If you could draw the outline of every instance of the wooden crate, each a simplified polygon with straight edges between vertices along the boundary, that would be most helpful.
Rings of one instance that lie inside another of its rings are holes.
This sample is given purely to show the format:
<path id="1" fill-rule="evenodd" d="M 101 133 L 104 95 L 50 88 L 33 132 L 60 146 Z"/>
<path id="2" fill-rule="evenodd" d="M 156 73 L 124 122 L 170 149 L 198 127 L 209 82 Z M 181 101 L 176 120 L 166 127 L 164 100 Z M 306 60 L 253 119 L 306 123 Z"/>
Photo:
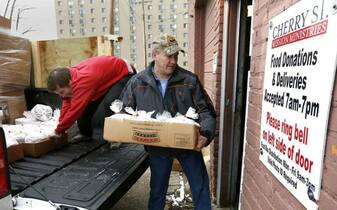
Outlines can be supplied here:
<path id="1" fill-rule="evenodd" d="M 33 61 L 34 75 L 34 83 L 35 87 L 47 87 L 47 81 L 48 75 L 50 71 L 57 67 L 68 67 L 76 64 L 88 58 L 100 55 L 113 55 L 113 42 L 103 36 L 97 37 L 75 38 L 69 39 L 65 39 L 42 41 L 38 41 L 32 42 Z"/>

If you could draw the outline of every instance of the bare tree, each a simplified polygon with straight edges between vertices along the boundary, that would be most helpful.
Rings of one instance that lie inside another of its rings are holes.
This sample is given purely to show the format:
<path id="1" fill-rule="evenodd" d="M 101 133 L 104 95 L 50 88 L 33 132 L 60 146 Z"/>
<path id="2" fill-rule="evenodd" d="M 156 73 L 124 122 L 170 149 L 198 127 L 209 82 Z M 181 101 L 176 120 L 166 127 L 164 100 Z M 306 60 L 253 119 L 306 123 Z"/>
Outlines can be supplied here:
<path id="1" fill-rule="evenodd" d="M 10 20 L 12 20 L 13 12 L 15 7 L 16 1 L 17 0 L 13 0 L 13 4 L 12 4 L 10 16 Z"/>
<path id="2" fill-rule="evenodd" d="M 21 21 L 23 12 L 29 10 L 34 9 L 34 7 L 30 7 L 26 8 L 22 8 L 24 9 L 18 8 L 16 23 L 16 31 L 18 31 L 19 27 L 20 19 Z M 26 30 L 25 33 L 27 33 Z M 31 31 L 30 29 L 29 31 Z"/>
<path id="3" fill-rule="evenodd" d="M 26 33 L 35 31 L 37 30 L 34 30 L 32 26 L 30 27 L 24 31 L 23 30 L 22 34 L 26 34 Z"/>
<path id="4" fill-rule="evenodd" d="M 12 0 L 7 0 L 6 9 L 5 7 L 4 17 L 5 17 L 10 3 L 11 1 Z"/>

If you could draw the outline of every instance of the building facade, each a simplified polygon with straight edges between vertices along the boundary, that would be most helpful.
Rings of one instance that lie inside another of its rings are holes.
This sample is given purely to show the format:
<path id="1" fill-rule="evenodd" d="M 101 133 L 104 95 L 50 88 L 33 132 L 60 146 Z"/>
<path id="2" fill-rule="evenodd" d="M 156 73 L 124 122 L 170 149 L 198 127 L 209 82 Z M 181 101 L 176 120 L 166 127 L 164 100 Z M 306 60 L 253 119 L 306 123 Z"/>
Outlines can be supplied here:
<path id="1" fill-rule="evenodd" d="M 114 33 L 123 37 L 123 41 L 115 45 L 115 55 L 117 55 L 127 59 L 136 66 L 137 70 L 142 70 L 152 60 L 151 43 L 155 37 L 162 33 L 170 34 L 175 36 L 179 44 L 186 52 L 186 53 L 179 56 L 178 64 L 184 68 L 188 67 L 187 59 L 188 39 L 188 1 L 184 0 L 180 1 L 174 0 L 165 1 L 161 0 L 157 1 L 149 0 L 139 1 L 141 0 L 115 0 L 114 5 Z"/>
<path id="2" fill-rule="evenodd" d="M 325 19 L 328 15 L 323 15 L 322 5 L 328 7 L 329 17 L 337 14 L 336 3 L 331 0 L 312 1 L 306 0 L 285 0 L 275 1 L 257 0 L 253 1 L 245 0 L 238 1 L 230 0 L 189 0 L 190 30 L 189 50 L 194 53 L 189 53 L 189 64 L 199 76 L 216 107 L 218 115 L 218 133 L 211 146 L 211 167 L 210 171 L 213 201 L 220 207 L 232 207 L 240 209 L 306 209 L 307 203 L 303 202 L 291 192 L 292 187 L 289 183 L 293 183 L 289 177 L 298 182 L 304 182 L 301 176 L 291 175 L 291 166 L 284 179 L 289 181 L 288 185 L 281 182 L 279 178 L 260 160 L 263 138 L 261 132 L 266 121 L 263 114 L 266 99 L 264 95 L 264 81 L 268 72 L 267 58 L 270 48 L 267 41 L 273 39 L 267 36 L 271 27 L 281 26 L 272 21 L 276 20 L 284 24 L 284 31 L 288 33 L 285 25 L 289 23 L 292 17 L 296 17 L 297 13 L 305 15 L 307 10 L 311 21 L 305 23 L 310 24 L 316 24 L 318 20 L 317 15 L 323 21 L 317 24 L 326 24 Z M 330 107 L 321 108 L 320 113 L 327 113 L 327 128 L 310 130 L 312 136 L 320 132 L 326 132 L 325 137 L 312 139 L 311 144 L 317 147 L 315 151 L 306 156 L 311 157 L 322 155 L 322 173 L 320 189 L 313 189 L 321 192 L 313 200 L 312 193 L 313 188 L 308 181 L 308 190 L 304 191 L 301 196 L 308 197 L 318 206 L 310 209 L 337 209 L 337 184 L 335 180 L 337 163 L 337 127 L 335 122 L 337 115 L 337 85 L 335 74 L 332 79 L 332 92 L 327 91 L 323 93 L 322 89 L 323 83 L 319 79 L 310 81 L 310 85 L 317 86 L 316 90 L 331 97 Z M 295 47 L 310 48 L 310 37 L 304 41 L 299 41 Z M 333 61 L 336 55 L 326 56 L 322 53 L 318 59 L 326 58 Z M 252 17 L 247 16 L 247 8 L 251 4 L 253 8 Z M 311 70 L 313 66 L 304 66 L 302 74 L 305 74 Z M 301 118 L 294 112 L 291 117 L 300 122 Z M 314 48 L 320 53 L 327 49 L 322 46 Z M 301 4 L 296 13 L 292 10 L 297 3 Z M 328 28 L 332 29 L 334 23 L 330 18 Z M 282 119 L 287 114 L 286 110 L 278 116 Z M 325 147 L 318 146 L 320 141 L 326 141 Z M 303 24 L 299 30 L 303 32 L 308 26 Z M 313 68 L 316 70 L 323 72 L 326 68 Z M 336 50 L 336 45 L 331 44 L 329 48 Z M 318 44 L 314 41 L 320 37 L 312 38 L 312 44 Z M 302 5 L 314 5 L 308 9 Z M 328 67 L 336 69 L 336 64 Z M 294 44 L 290 43 L 287 47 L 291 48 Z M 282 157 L 284 153 L 275 153 Z M 310 95 L 317 92 L 310 91 Z M 322 121 L 316 124 L 326 123 Z"/>
<path id="3" fill-rule="evenodd" d="M 112 1 L 104 0 L 55 0 L 56 26 L 57 24 L 57 37 L 59 38 L 80 37 L 84 37 L 100 35 L 109 34 L 111 27 L 111 15 Z"/>

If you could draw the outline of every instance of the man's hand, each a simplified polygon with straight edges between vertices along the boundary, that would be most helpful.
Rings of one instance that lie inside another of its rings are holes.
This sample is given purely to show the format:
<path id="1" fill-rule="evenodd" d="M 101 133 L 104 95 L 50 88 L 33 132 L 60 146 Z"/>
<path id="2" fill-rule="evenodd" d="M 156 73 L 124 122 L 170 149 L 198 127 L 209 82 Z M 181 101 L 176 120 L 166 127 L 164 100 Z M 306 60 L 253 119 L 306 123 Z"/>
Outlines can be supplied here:
<path id="1" fill-rule="evenodd" d="M 208 142 L 207 138 L 199 134 L 198 137 L 198 142 L 196 148 L 197 151 L 201 151 L 201 150 Z"/>
<path id="2" fill-rule="evenodd" d="M 52 138 L 59 138 L 63 135 L 59 134 L 56 134 L 55 131 L 55 129 L 52 134 L 49 136 Z"/>

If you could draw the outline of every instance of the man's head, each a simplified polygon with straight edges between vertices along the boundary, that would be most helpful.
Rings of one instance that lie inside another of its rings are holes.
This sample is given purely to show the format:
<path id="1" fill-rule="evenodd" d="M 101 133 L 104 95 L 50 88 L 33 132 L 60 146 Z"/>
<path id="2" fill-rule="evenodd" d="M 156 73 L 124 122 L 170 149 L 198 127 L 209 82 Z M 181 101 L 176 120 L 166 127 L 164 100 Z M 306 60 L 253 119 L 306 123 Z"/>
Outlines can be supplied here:
<path id="1" fill-rule="evenodd" d="M 69 68 L 63 67 L 59 68 L 57 68 L 50 72 L 48 78 L 48 89 L 54 92 L 59 95 L 63 98 L 69 98 L 72 96 L 71 81 L 71 77 Z"/>
<path id="2" fill-rule="evenodd" d="M 152 55 L 155 65 L 155 72 L 161 76 L 168 78 L 174 71 L 177 65 L 179 51 L 184 52 L 178 45 L 178 43 L 175 38 L 175 37 L 165 34 L 163 34 L 158 37 L 152 44 Z"/>

